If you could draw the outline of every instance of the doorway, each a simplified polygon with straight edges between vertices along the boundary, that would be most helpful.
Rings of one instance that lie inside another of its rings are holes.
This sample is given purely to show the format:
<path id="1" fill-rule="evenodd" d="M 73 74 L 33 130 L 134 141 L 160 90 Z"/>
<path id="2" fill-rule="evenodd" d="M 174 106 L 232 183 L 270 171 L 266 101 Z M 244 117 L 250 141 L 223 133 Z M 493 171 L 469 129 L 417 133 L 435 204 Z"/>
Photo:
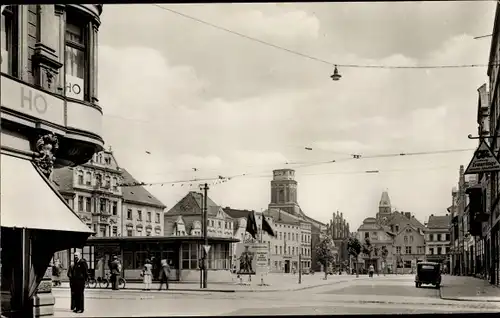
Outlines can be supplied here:
<path id="1" fill-rule="evenodd" d="M 284 263 L 285 267 L 284 265 L 285 269 L 285 273 L 290 273 L 290 260 L 285 260 L 285 265 Z"/>

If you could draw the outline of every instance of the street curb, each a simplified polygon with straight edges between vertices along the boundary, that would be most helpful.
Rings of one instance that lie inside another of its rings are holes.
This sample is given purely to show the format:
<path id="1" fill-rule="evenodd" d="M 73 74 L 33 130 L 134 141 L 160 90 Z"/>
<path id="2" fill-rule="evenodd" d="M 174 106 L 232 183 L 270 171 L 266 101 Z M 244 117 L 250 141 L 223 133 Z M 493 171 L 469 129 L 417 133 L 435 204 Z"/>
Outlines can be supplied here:
<path id="1" fill-rule="evenodd" d="M 477 299 L 458 297 L 459 298 L 450 297 L 446 297 L 442 295 L 443 286 L 440 286 L 439 295 L 442 300 L 454 301 L 467 302 L 480 302 L 495 303 L 500 302 L 500 300 L 482 299 Z"/>
<path id="2" fill-rule="evenodd" d="M 161 292 L 167 292 L 165 293 L 172 292 L 213 292 L 228 293 L 232 293 L 236 291 L 236 290 L 227 289 L 229 290 L 214 289 L 184 289 L 174 288 L 176 289 L 162 290 L 163 291 L 152 290 L 150 291 Z M 117 291 L 143 291 L 143 289 L 141 288 L 123 288 L 119 290 Z M 111 291 L 113 289 L 99 288 L 85 288 L 85 290 L 105 291 L 107 290 Z M 69 287 L 53 287 L 53 289 L 60 290 L 69 290 Z"/>
<path id="3" fill-rule="evenodd" d="M 300 287 L 296 288 L 280 289 L 247 289 L 249 290 L 241 289 L 226 289 L 228 290 L 220 289 L 190 289 L 180 288 L 170 289 L 162 292 L 216 292 L 223 293 L 256 292 L 279 292 L 298 291 L 316 288 L 331 285 L 337 283 L 344 283 L 352 280 L 342 280 L 340 281 L 331 281 L 327 283 L 316 285 Z M 142 288 L 134 288 L 128 288 L 120 289 L 120 291 L 143 291 Z M 98 288 L 86 288 L 86 290 L 103 291 L 110 290 L 112 289 Z M 58 290 L 68 290 L 70 287 L 53 287 L 53 289 Z M 359 278 L 355 278 L 352 281 L 361 279 Z"/>

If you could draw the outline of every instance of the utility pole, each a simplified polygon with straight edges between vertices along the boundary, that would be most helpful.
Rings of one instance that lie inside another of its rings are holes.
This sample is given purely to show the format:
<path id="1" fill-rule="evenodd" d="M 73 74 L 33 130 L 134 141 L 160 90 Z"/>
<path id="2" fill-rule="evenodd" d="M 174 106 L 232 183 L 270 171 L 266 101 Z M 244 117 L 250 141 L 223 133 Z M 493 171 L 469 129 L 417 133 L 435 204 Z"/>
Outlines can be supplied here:
<path id="1" fill-rule="evenodd" d="M 299 279 L 298 283 L 301 284 L 302 272 L 302 253 L 300 253 L 299 256 Z"/>
<path id="2" fill-rule="evenodd" d="M 204 192 L 203 199 L 203 230 L 204 246 L 205 244 L 204 250 L 203 265 L 203 288 L 207 288 L 207 266 L 208 252 L 207 248 L 209 245 L 208 246 L 207 224 L 207 195 L 209 188 L 207 183 L 205 183 L 203 188 Z"/>

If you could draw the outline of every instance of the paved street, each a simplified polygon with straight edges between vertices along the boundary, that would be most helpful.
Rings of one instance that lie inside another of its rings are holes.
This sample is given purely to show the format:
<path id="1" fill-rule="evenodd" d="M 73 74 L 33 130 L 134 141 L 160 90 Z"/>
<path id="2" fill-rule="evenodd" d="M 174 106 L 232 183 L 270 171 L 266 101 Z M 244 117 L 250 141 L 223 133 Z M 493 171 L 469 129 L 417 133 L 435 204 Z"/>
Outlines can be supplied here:
<path id="1" fill-rule="evenodd" d="M 56 317 L 76 316 L 85 317 L 147 316 L 214 315 L 246 315 L 321 314 L 404 313 L 500 312 L 500 303 L 476 301 L 456 301 L 440 299 L 440 290 L 431 288 L 414 288 L 413 275 L 403 276 L 375 276 L 372 280 L 365 276 L 347 281 L 335 279 L 329 280 L 329 284 L 302 290 L 275 292 L 249 292 L 243 291 L 231 293 L 180 291 L 158 292 L 159 291 L 144 292 L 132 290 L 124 290 L 116 292 L 109 290 L 86 290 L 85 313 L 77 315 L 69 311 L 69 291 L 63 288 L 53 290 L 56 297 Z"/>

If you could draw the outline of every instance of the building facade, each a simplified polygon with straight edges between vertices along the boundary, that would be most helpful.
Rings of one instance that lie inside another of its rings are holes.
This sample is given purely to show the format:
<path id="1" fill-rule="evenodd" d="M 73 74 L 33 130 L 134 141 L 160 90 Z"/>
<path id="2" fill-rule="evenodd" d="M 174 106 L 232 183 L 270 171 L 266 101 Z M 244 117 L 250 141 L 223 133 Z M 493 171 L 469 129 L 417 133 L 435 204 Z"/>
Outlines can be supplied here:
<path id="1" fill-rule="evenodd" d="M 331 237 L 335 245 L 338 250 L 338 256 L 337 265 L 342 268 L 349 264 L 349 258 L 347 245 L 350 232 L 349 229 L 349 224 L 344 217 L 342 212 L 337 211 L 337 214 L 333 213 L 332 218 L 329 223 L 326 227 L 326 234 Z"/>
<path id="2" fill-rule="evenodd" d="M 53 300 L 49 275 L 43 275 L 53 254 L 57 251 L 72 247 L 82 246 L 92 232 L 66 204 L 51 181 L 52 169 L 56 167 L 74 166 L 88 162 L 96 152 L 103 150 L 102 127 L 102 109 L 98 102 L 97 81 L 97 38 L 102 8 L 101 4 L 75 5 L 68 4 L 33 5 L 2 5 L 0 30 L 1 66 L 0 86 L 1 118 L 1 161 L 2 213 L 1 222 L 2 252 L 1 303 L 3 315 L 14 317 L 27 317 L 53 313 Z M 26 286 L 41 279 L 36 293 L 27 291 Z M 27 251 L 38 260 L 47 262 L 32 262 L 33 258 L 22 252 Z M 20 196 L 16 184 L 23 184 L 23 190 Z M 30 193 L 31 199 L 26 199 L 25 193 Z"/>
<path id="3" fill-rule="evenodd" d="M 426 247 L 426 259 L 429 261 L 441 263 L 444 267 L 444 264 L 449 269 L 451 264 L 450 259 L 450 252 L 451 238 L 449 225 L 451 219 L 450 215 L 439 216 L 431 214 L 426 225 L 425 235 Z"/>
<path id="4" fill-rule="evenodd" d="M 77 212 L 80 218 L 93 232 L 93 237 L 149 236 L 163 236 L 163 217 L 165 206 L 142 186 L 124 169 L 119 166 L 111 150 L 105 150 L 95 154 L 88 162 L 78 166 L 55 169 L 53 175 L 54 183 L 61 195 L 72 209 Z M 87 261 L 90 269 L 95 269 L 99 260 L 96 256 L 92 246 L 86 246 L 80 249 L 76 248 L 58 252 L 53 256 L 60 261 L 62 266 L 67 269 L 73 258 L 74 252 L 79 251 Z M 106 263 L 111 255 L 103 255 Z"/>
<path id="5" fill-rule="evenodd" d="M 233 253 L 233 259 L 237 260 L 238 251 L 242 251 L 242 246 L 252 243 L 260 242 L 268 245 L 269 257 L 268 267 L 270 272 L 292 273 L 299 270 L 299 257 L 301 262 L 301 267 L 303 271 L 309 271 L 311 266 L 311 224 L 301 219 L 282 210 L 276 209 L 269 209 L 262 212 L 255 212 L 247 210 L 238 210 L 227 207 L 223 210 L 233 218 L 236 229 L 234 237 L 241 240 L 234 245 Z M 252 239 L 250 235 L 246 233 L 246 220 L 249 213 L 255 213 L 258 231 L 256 239 Z M 265 217 L 269 224 L 273 229 L 276 235 L 275 237 L 270 236 L 269 234 L 262 230 L 262 217 Z"/>
<path id="6" fill-rule="evenodd" d="M 394 234 L 390 232 L 388 228 L 378 223 L 375 218 L 366 218 L 363 223 L 359 228 L 356 235 L 357 239 L 364 245 L 367 239 L 368 239 L 373 247 L 374 252 L 370 255 L 362 253 L 361 254 L 358 260 L 358 267 L 368 270 L 369 266 L 373 265 L 376 272 L 381 272 L 387 269 L 389 273 L 393 271 L 394 265 L 394 247 L 393 249 Z M 387 249 L 388 253 L 387 257 L 384 261 L 381 252 L 384 247 Z"/>
<path id="7" fill-rule="evenodd" d="M 298 202 L 298 183 L 295 179 L 295 171 L 292 169 L 278 169 L 273 171 L 273 178 L 271 181 L 271 199 L 268 208 L 269 211 L 277 210 L 286 212 L 289 215 L 299 219 L 303 222 L 311 223 L 311 238 L 310 242 L 311 260 L 310 270 L 321 271 L 321 266 L 318 261 L 315 248 L 320 243 L 320 237 L 322 233 L 326 235 L 326 224 L 323 223 L 309 217 L 303 212 Z"/>
<path id="8" fill-rule="evenodd" d="M 135 185 L 122 187 L 122 192 L 123 198 L 120 211 L 120 222 L 118 235 L 125 236 L 164 236 L 164 215 L 166 206 L 142 186 L 140 186 L 138 181 L 134 179 L 132 175 L 125 169 L 121 169 L 123 181 L 125 185 Z M 113 235 L 115 229 L 113 227 Z"/>
<path id="9" fill-rule="evenodd" d="M 202 230 L 203 194 L 192 190 L 164 214 L 164 236 L 168 237 L 172 236 L 185 237 L 197 237 L 201 238 L 203 234 Z M 232 267 L 233 243 L 220 242 L 213 244 L 209 251 L 207 267 L 210 272 L 208 275 L 213 280 L 218 280 L 225 281 L 230 280 L 230 270 Z M 207 199 L 207 237 L 212 238 L 233 239 L 235 231 L 233 219 L 218 205 L 209 197 Z M 182 272 L 182 280 L 187 281 L 194 281 L 199 280 L 199 263 L 202 253 L 202 244 L 190 245 L 190 254 L 185 253 L 181 258 Z M 198 258 L 193 258 L 195 254 Z"/>
<path id="10" fill-rule="evenodd" d="M 106 150 L 95 154 L 87 163 L 74 167 L 67 167 L 54 170 L 53 179 L 61 195 L 63 196 L 67 203 L 94 232 L 97 237 L 118 236 L 121 231 L 119 225 L 121 221 L 122 199 L 122 189 L 119 185 L 123 182 L 122 173 L 111 151 Z"/>
<path id="11" fill-rule="evenodd" d="M 498 204 L 500 196 L 500 189 L 498 184 L 500 179 L 500 172 L 489 173 L 489 183 L 487 187 L 490 194 L 490 209 L 486 211 L 489 217 L 485 223 L 483 229 L 482 249 L 486 251 L 485 262 L 484 266 L 485 270 L 485 277 L 493 284 L 500 285 L 500 205 Z M 489 134 L 492 138 L 488 138 L 491 148 L 497 156 L 500 148 L 498 137 L 500 130 L 499 117 L 500 119 L 499 66 L 497 62 L 500 60 L 499 44 L 500 42 L 500 4 L 497 3 L 492 38 L 489 60 L 489 65 L 487 73 L 489 80 Z"/>
<path id="12" fill-rule="evenodd" d="M 358 230 L 357 236 L 363 244 L 367 237 L 379 251 L 384 247 L 388 250 L 388 255 L 385 261 L 381 259 L 381 255 L 370 260 L 367 255 L 363 255 L 364 265 L 366 269 L 371 263 L 376 269 L 381 270 L 387 268 L 386 272 L 410 273 L 415 271 L 416 263 L 420 260 L 424 260 L 425 256 L 425 243 L 424 232 L 425 226 L 417 220 L 411 212 L 393 211 L 389 195 L 387 191 L 383 191 L 381 197 L 379 204 L 378 211 L 375 218 L 367 218 Z"/>

